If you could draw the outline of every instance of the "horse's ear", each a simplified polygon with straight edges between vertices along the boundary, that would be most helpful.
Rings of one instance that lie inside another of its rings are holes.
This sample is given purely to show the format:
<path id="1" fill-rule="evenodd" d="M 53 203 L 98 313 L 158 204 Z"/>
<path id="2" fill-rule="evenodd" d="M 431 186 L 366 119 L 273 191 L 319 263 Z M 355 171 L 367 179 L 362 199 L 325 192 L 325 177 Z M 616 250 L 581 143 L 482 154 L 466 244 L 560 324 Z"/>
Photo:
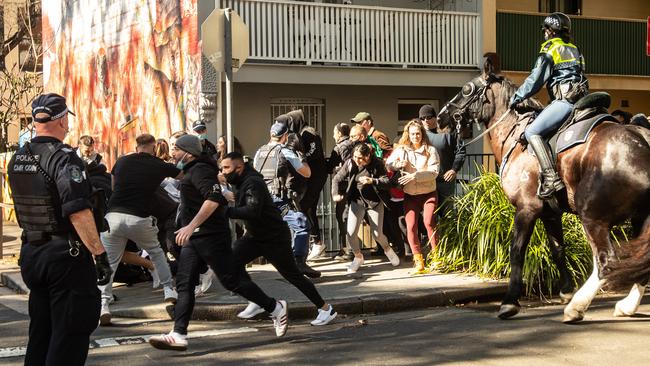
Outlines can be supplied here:
<path id="1" fill-rule="evenodd" d="M 501 68 L 499 55 L 493 52 L 489 52 L 484 54 L 483 72 L 483 76 L 487 78 L 491 75 L 497 75 L 501 73 Z"/>

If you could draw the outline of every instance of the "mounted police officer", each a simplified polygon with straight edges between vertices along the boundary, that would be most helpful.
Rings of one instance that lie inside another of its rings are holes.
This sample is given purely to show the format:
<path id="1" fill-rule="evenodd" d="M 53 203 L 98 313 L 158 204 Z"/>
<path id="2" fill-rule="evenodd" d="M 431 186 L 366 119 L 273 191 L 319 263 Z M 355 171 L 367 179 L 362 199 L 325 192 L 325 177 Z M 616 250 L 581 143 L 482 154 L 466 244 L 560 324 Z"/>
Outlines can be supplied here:
<path id="1" fill-rule="evenodd" d="M 551 102 L 525 130 L 525 137 L 537 157 L 540 165 L 543 181 L 537 195 L 543 199 L 548 199 L 557 191 L 565 188 L 556 171 L 549 147 L 544 140 L 554 133 L 570 114 L 574 103 L 588 93 L 588 83 L 584 73 L 584 60 L 577 46 L 571 43 L 571 22 L 568 16 L 559 12 L 551 14 L 544 19 L 542 29 L 546 40 L 542 45 L 534 67 L 529 76 L 512 97 L 509 105 L 511 109 L 521 102 L 537 93 L 546 84 Z"/>
<path id="2" fill-rule="evenodd" d="M 29 303 L 30 326 L 25 365 L 84 365 L 88 353 L 89 337 L 98 324 L 100 305 L 100 294 L 96 284 L 105 284 L 111 276 L 111 271 L 105 251 L 99 237 L 91 203 L 92 188 L 85 171 L 83 162 L 69 145 L 61 143 L 68 131 L 68 111 L 65 98 L 56 94 L 43 94 L 32 102 L 32 113 L 37 136 L 15 153 L 8 166 L 8 175 L 18 221 L 23 231 L 20 258 L 21 273 L 25 283 L 30 288 Z"/>
<path id="3" fill-rule="evenodd" d="M 286 123 L 276 122 L 272 125 L 270 133 L 271 138 L 269 143 L 261 147 L 257 152 L 254 159 L 254 166 L 263 176 L 275 204 L 282 213 L 283 219 L 293 232 L 293 249 L 296 262 L 301 272 L 310 278 L 320 277 L 320 273 L 307 265 L 306 260 L 309 249 L 309 232 L 310 226 L 306 215 L 299 211 L 299 203 L 305 190 L 303 178 L 309 178 L 312 172 L 309 165 L 303 161 L 296 151 L 287 146 L 289 128 Z"/>

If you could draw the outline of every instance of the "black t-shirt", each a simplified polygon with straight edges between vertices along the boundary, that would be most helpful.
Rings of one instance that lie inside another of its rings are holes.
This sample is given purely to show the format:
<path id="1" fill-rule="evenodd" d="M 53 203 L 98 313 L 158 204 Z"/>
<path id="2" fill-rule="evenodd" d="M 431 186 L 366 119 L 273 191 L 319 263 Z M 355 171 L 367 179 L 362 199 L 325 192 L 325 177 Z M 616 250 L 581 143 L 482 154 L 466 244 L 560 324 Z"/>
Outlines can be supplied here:
<path id="1" fill-rule="evenodd" d="M 136 153 L 124 156 L 117 160 L 111 172 L 115 183 L 114 191 L 109 202 L 108 212 L 119 212 L 143 217 L 147 217 L 151 215 L 151 206 L 155 192 L 160 185 L 163 179 L 167 177 L 176 177 L 181 171 L 172 164 L 166 163 L 152 155 L 147 153 Z"/>

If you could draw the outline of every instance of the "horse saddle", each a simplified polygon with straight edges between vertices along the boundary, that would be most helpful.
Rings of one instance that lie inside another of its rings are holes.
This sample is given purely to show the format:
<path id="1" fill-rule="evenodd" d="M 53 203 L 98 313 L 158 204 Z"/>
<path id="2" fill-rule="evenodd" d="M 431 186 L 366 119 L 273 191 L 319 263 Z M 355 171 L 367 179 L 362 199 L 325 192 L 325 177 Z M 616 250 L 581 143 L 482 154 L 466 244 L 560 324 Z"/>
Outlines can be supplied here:
<path id="1" fill-rule="evenodd" d="M 615 117 L 610 115 L 607 110 L 611 103 L 611 98 L 608 93 L 602 92 L 594 92 L 582 98 L 575 104 L 572 112 L 562 126 L 549 140 L 549 145 L 556 156 L 560 153 L 583 143 L 587 140 L 589 133 L 599 124 L 606 121 L 618 122 Z"/>

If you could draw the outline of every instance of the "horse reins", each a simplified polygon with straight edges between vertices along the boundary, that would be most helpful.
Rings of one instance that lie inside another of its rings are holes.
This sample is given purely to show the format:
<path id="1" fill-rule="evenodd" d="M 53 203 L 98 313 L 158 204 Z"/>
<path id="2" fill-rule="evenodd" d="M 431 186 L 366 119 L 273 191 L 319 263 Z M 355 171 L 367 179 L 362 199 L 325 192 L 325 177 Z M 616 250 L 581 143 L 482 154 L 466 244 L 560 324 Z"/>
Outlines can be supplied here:
<path id="1" fill-rule="evenodd" d="M 498 126 L 513 109 L 509 109 L 504 112 L 500 118 L 494 124 L 488 128 L 483 132 L 476 137 L 472 139 L 472 140 L 465 144 L 465 146 L 471 145 L 473 143 L 477 141 L 493 130 L 496 126 Z"/>

